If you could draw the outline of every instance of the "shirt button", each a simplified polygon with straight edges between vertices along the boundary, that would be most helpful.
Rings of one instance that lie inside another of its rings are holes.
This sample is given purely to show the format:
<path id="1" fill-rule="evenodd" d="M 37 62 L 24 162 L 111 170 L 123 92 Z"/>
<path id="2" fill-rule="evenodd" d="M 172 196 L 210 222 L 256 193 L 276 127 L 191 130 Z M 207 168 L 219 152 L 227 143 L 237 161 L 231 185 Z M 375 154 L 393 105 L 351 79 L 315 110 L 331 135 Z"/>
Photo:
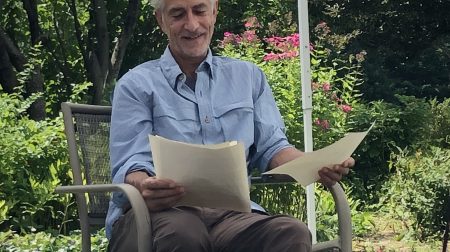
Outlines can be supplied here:
<path id="1" fill-rule="evenodd" d="M 208 116 L 206 116 L 204 120 L 206 124 L 207 123 L 211 123 L 209 122 L 211 121 Z"/>
<path id="2" fill-rule="evenodd" d="M 184 81 L 185 79 L 185 78 L 184 74 L 181 75 L 177 78 L 181 81 Z"/>

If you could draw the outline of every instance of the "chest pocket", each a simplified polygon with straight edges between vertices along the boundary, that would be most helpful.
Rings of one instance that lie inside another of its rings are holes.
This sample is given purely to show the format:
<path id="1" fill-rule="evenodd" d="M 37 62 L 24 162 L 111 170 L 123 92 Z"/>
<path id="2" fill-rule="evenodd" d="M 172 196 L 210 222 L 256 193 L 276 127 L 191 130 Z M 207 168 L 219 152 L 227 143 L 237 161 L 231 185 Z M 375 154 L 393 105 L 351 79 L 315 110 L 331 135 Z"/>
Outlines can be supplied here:
<path id="1" fill-rule="evenodd" d="M 235 140 L 243 142 L 247 150 L 253 143 L 254 139 L 254 118 L 253 114 L 254 110 L 252 102 L 242 101 L 244 102 L 238 102 L 214 108 L 214 116 L 221 124 L 226 141 L 231 141 Z"/>
<path id="2" fill-rule="evenodd" d="M 189 107 L 185 107 L 179 106 L 175 107 L 164 105 L 158 104 L 153 109 L 153 133 L 167 138 L 180 141 L 184 141 L 194 136 L 199 134 L 200 128 L 199 118 L 197 110 L 195 106 Z"/>

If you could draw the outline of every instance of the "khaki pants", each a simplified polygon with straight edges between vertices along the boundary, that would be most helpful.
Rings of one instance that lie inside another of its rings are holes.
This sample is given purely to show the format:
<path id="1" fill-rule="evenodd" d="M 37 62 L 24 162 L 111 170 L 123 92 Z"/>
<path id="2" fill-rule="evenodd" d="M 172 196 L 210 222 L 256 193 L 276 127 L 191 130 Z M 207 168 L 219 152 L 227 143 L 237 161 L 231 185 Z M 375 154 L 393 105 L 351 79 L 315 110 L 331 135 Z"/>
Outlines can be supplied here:
<path id="1" fill-rule="evenodd" d="M 306 225 L 294 218 L 283 215 L 270 216 L 263 213 L 243 213 L 232 211 L 198 207 L 178 207 L 151 214 L 153 247 L 153 252 L 169 252 L 173 251 L 198 252 L 202 251 L 215 252 L 227 251 L 232 252 L 260 252 L 311 251 L 311 235 Z M 112 235 L 108 249 L 113 252 L 128 252 L 137 251 L 137 237 L 133 211 L 127 211 L 114 225 Z"/>

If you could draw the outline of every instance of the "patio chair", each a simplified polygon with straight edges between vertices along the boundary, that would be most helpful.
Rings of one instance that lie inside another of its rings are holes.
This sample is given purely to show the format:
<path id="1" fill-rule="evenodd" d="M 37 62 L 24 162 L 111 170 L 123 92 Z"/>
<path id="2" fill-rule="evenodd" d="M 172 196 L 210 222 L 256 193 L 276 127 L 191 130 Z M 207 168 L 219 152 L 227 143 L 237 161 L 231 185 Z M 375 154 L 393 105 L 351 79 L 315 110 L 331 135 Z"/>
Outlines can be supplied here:
<path id="1" fill-rule="evenodd" d="M 62 107 L 66 136 L 68 140 L 70 164 L 72 168 L 74 185 L 58 186 L 55 192 L 62 193 L 75 193 L 82 235 L 82 252 L 91 251 L 90 231 L 94 227 L 104 226 L 111 191 L 122 191 L 128 198 L 136 217 L 138 232 L 138 252 L 151 252 L 151 224 L 148 211 L 144 202 L 137 189 L 127 184 L 111 184 L 109 156 L 109 136 L 111 113 L 111 106 L 105 106 L 78 104 L 63 102 Z M 351 252 L 352 232 L 350 209 L 344 192 L 341 185 L 337 184 L 330 189 L 335 202 L 336 211 L 338 216 L 338 235 L 334 240 L 313 244 L 313 251 L 332 251 L 336 249 L 347 252 Z M 277 180 L 274 176 L 268 177 L 252 177 L 253 184 L 294 182 L 291 180 Z"/>

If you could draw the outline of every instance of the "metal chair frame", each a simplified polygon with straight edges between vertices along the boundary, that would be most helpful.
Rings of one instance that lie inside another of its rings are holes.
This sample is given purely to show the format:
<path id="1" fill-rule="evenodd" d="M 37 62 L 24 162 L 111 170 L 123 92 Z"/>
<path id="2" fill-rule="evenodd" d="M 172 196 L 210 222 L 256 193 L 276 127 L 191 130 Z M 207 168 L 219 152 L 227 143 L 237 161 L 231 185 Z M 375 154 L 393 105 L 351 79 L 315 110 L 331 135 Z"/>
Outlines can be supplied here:
<path id="1" fill-rule="evenodd" d="M 151 234 L 151 223 L 149 214 L 145 203 L 138 190 L 133 186 L 126 184 L 104 184 L 86 183 L 82 176 L 88 171 L 84 170 L 79 153 L 80 145 L 77 140 L 77 133 L 75 127 L 74 115 L 78 114 L 98 116 L 111 116 L 111 106 L 106 106 L 79 104 L 64 102 L 61 104 L 64 119 L 65 133 L 67 138 L 68 144 L 70 164 L 73 172 L 73 185 L 59 186 L 55 189 L 57 193 L 74 193 L 76 198 L 82 235 L 82 251 L 85 252 L 91 251 L 91 241 L 90 228 L 94 226 L 104 226 L 106 216 L 106 212 L 99 215 L 90 215 L 88 208 L 88 199 L 85 194 L 104 192 L 122 191 L 128 198 L 136 217 L 138 240 L 138 252 L 150 252 L 152 247 Z M 341 186 L 337 184 L 330 188 L 335 204 L 336 212 L 338 216 L 338 236 L 334 240 L 318 243 L 313 245 L 313 251 L 328 251 L 334 249 L 338 249 L 341 251 L 350 252 L 352 248 L 352 229 L 350 211 L 349 205 L 345 194 Z M 278 180 L 274 177 L 264 177 L 252 177 L 252 184 L 267 184 L 293 182 L 292 181 Z"/>

